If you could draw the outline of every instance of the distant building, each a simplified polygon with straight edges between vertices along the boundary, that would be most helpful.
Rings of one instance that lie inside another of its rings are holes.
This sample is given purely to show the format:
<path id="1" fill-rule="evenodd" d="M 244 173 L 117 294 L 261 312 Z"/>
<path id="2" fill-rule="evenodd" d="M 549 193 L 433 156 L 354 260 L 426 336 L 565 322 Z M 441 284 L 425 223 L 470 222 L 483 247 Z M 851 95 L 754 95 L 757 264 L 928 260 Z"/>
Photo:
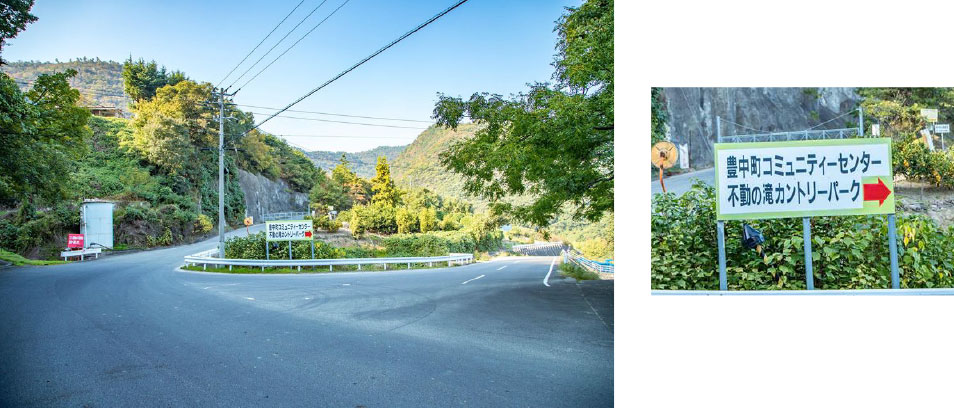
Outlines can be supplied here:
<path id="1" fill-rule="evenodd" d="M 97 116 L 106 117 L 114 117 L 125 118 L 125 114 L 121 108 L 108 106 L 91 106 L 87 107 L 93 115 Z"/>

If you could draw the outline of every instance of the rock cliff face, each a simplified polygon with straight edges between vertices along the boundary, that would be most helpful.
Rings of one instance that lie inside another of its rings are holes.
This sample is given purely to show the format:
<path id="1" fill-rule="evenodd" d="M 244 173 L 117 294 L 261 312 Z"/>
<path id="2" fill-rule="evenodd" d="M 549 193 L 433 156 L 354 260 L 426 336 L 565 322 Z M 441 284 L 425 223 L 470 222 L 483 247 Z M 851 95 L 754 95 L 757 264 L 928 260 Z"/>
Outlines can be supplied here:
<path id="1" fill-rule="evenodd" d="M 284 180 L 273 181 L 263 176 L 250 173 L 240 169 L 238 173 L 239 183 L 244 193 L 247 215 L 253 216 L 255 222 L 259 223 L 263 220 L 262 216 L 267 213 L 298 211 L 309 211 L 308 195 L 304 193 L 294 192 Z"/>
<path id="2" fill-rule="evenodd" d="M 690 167 L 697 168 L 711 167 L 713 162 L 713 145 L 716 141 L 716 115 L 722 118 L 721 131 L 723 136 L 730 135 L 805 130 L 839 116 L 855 108 L 860 99 L 853 88 L 663 88 L 663 94 L 670 117 L 670 140 L 677 144 L 689 144 Z M 857 113 L 821 126 L 817 129 L 831 129 L 857 126 Z"/>

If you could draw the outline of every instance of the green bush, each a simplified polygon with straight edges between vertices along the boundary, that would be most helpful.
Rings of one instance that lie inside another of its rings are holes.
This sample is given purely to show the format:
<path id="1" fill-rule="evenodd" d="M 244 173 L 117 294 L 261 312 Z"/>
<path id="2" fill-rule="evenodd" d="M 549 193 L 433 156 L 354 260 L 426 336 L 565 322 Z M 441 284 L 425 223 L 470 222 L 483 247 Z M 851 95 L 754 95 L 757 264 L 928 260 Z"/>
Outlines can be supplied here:
<path id="1" fill-rule="evenodd" d="M 326 223 L 325 228 L 329 233 L 334 233 L 338 231 L 342 226 L 342 224 L 341 220 L 336 218 L 337 219 L 331 220 L 330 220 Z"/>
<path id="2" fill-rule="evenodd" d="M 446 239 L 430 234 L 404 234 L 387 237 L 382 241 L 388 256 L 399 257 L 442 256 L 449 254 L 448 243 Z"/>
<path id="3" fill-rule="evenodd" d="M 234 237 L 226 240 L 225 252 L 226 258 L 239 259 L 266 259 L 266 242 L 265 231 L 243 237 Z M 314 255 L 315 259 L 330 259 L 347 257 L 346 251 L 321 241 L 314 240 L 315 251 Z M 311 259 L 311 243 L 307 241 L 292 241 L 292 255 L 294 259 Z M 268 255 L 270 259 L 288 259 L 288 242 L 271 242 Z"/>
<path id="4" fill-rule="evenodd" d="M 666 193 L 655 196 L 652 203 L 651 250 L 651 280 L 653 289 L 718 289 L 718 265 L 714 189 L 700 182 L 682 196 Z M 812 255 L 815 287 L 820 289 L 890 288 L 889 252 L 887 248 L 887 226 L 884 218 L 875 216 L 812 217 Z M 765 261 L 752 250 L 745 249 L 741 243 L 742 221 L 725 222 L 726 269 L 729 289 L 805 289 L 802 221 L 796 218 L 750 221 L 752 226 L 762 231 L 766 239 L 763 247 L 767 254 Z M 923 216 L 902 214 L 897 217 L 899 267 L 902 288 L 954 287 L 954 228 L 940 230 L 933 221 Z"/>
<path id="5" fill-rule="evenodd" d="M 560 273 L 565 276 L 572 277 L 578 281 L 583 280 L 596 280 L 600 279 L 598 274 L 573 263 L 562 263 L 559 267 Z"/>
<path id="6" fill-rule="evenodd" d="M 213 224 L 211 218 L 203 214 L 199 214 L 196 216 L 195 227 L 195 232 L 202 234 L 207 233 L 211 231 L 213 227 Z"/>
<path id="7" fill-rule="evenodd" d="M 406 234 L 415 232 L 417 223 L 417 218 L 408 208 L 402 207 L 396 210 L 396 216 L 397 230 L 398 234 Z"/>
<path id="8" fill-rule="evenodd" d="M 456 253 L 471 253 L 477 251 L 477 242 L 469 232 L 461 231 L 441 231 L 430 233 L 446 240 L 447 245 L 449 252 Z"/>

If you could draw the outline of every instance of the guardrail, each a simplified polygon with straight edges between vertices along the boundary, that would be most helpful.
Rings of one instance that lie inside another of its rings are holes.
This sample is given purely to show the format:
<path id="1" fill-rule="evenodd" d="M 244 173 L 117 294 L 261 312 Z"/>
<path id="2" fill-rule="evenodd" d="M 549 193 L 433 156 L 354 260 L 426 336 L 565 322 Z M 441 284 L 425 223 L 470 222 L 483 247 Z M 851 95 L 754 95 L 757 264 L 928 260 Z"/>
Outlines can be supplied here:
<path id="1" fill-rule="evenodd" d="M 194 266 L 200 263 L 205 271 L 208 265 L 228 266 L 230 271 L 233 266 L 260 267 L 263 272 L 265 267 L 282 267 L 291 268 L 296 267 L 300 271 L 302 266 L 329 266 L 329 271 L 333 271 L 333 265 L 357 265 L 360 271 L 362 265 L 373 265 L 382 264 L 386 270 L 388 264 L 407 264 L 407 268 L 411 269 L 411 264 L 427 263 L 432 267 L 434 262 L 448 262 L 448 266 L 455 264 L 465 264 L 473 262 L 473 254 L 451 254 L 446 256 L 424 257 L 359 258 L 315 259 L 287 259 L 273 260 L 239 259 L 218 258 L 214 256 L 218 251 L 214 249 L 183 257 L 185 264 Z"/>
<path id="2" fill-rule="evenodd" d="M 83 261 L 87 255 L 95 255 L 96 259 L 103 249 L 99 248 L 84 248 L 86 249 L 72 250 L 62 251 L 60 256 L 66 260 L 70 257 L 80 257 Z"/>
<path id="3" fill-rule="evenodd" d="M 532 244 L 528 244 L 514 245 L 511 249 L 516 252 L 522 252 L 541 249 L 556 248 L 563 248 L 563 242 L 537 242 Z"/>
<path id="4" fill-rule="evenodd" d="M 599 273 L 605 273 L 614 274 L 614 264 L 605 262 L 599 262 L 587 259 L 582 254 L 575 250 L 571 249 L 564 252 L 564 262 L 571 262 L 591 271 Z"/>
<path id="5" fill-rule="evenodd" d="M 262 221 L 290 220 L 295 220 L 302 219 L 310 213 L 306 212 L 280 212 L 278 213 L 273 213 L 263 214 Z"/>

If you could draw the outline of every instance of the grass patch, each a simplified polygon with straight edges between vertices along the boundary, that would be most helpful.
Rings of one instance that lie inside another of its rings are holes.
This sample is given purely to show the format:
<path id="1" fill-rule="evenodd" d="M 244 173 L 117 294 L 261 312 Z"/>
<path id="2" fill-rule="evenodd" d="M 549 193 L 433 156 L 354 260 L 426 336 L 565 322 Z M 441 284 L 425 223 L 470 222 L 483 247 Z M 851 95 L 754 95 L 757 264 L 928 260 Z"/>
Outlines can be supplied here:
<path id="1" fill-rule="evenodd" d="M 47 265 L 52 265 L 68 263 L 67 261 L 60 261 L 56 260 L 52 261 L 44 260 L 34 260 L 25 258 L 18 254 L 0 249 L 0 260 L 6 261 L 18 266 L 25 265 L 34 265 L 38 266 Z"/>
<path id="2" fill-rule="evenodd" d="M 598 274 L 572 263 L 562 263 L 559 267 L 560 273 L 564 276 L 572 277 L 578 281 L 585 280 L 599 280 L 600 278 Z"/>
<path id="3" fill-rule="evenodd" d="M 214 267 L 210 264 L 205 270 L 200 263 L 194 266 L 188 265 L 181 267 L 185 270 L 223 273 L 242 274 L 321 274 L 344 272 L 353 272 L 408 270 L 407 264 L 388 264 L 387 269 L 385 270 L 381 264 L 367 265 L 361 265 L 360 271 L 357 265 L 335 265 L 331 271 L 327 266 L 319 266 L 315 267 L 307 266 L 303 266 L 300 271 L 296 268 L 265 267 L 264 270 L 260 267 L 233 267 L 231 270 L 227 267 Z M 411 263 L 411 269 L 428 269 L 447 268 L 447 262 L 434 262 L 433 267 L 426 263 Z"/>

